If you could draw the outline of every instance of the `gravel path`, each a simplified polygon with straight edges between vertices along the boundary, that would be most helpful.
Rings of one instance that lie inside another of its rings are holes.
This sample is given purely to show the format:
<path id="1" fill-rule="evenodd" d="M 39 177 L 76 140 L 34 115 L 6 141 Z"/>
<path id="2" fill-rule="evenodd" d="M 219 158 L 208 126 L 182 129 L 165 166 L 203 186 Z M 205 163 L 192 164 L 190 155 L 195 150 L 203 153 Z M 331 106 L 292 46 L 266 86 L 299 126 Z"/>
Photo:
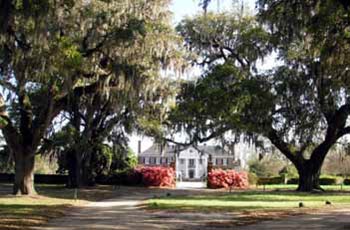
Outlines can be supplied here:
<path id="1" fill-rule="evenodd" d="M 334 210 L 327 213 L 319 213 L 315 214 L 289 217 L 279 220 L 269 221 L 265 221 L 258 223 L 239 227 L 234 224 L 237 219 L 237 214 L 231 213 L 187 213 L 158 211 L 156 212 L 146 211 L 140 208 L 144 200 L 155 196 L 166 195 L 169 191 L 173 194 L 193 194 L 207 192 L 204 190 L 175 190 L 167 191 L 161 190 L 129 189 L 121 188 L 120 194 L 116 198 L 99 202 L 94 202 L 89 204 L 70 213 L 64 217 L 53 220 L 46 226 L 35 228 L 35 230 L 87 230 L 91 229 L 98 230 L 156 230 L 160 229 L 183 230 L 221 230 L 225 229 L 246 230 L 282 230 L 306 230 L 321 229 L 350 230 L 350 210 Z"/>

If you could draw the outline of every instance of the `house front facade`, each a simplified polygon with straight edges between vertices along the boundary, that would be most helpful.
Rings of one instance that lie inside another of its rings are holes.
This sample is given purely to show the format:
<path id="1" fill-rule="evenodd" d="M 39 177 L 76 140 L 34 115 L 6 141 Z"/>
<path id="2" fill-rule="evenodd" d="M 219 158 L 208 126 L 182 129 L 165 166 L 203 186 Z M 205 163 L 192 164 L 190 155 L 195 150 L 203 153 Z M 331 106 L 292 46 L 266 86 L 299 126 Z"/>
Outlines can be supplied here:
<path id="1" fill-rule="evenodd" d="M 139 165 L 154 166 L 166 166 L 172 163 L 175 164 L 177 180 L 183 181 L 201 181 L 206 179 L 208 167 L 208 163 L 211 162 L 214 168 L 231 168 L 235 169 L 240 168 L 240 161 L 234 158 L 236 157 L 218 146 L 197 146 L 181 147 L 173 145 L 168 145 L 162 146 L 155 144 L 151 146 L 151 147 L 144 151 L 139 153 L 138 160 Z"/>

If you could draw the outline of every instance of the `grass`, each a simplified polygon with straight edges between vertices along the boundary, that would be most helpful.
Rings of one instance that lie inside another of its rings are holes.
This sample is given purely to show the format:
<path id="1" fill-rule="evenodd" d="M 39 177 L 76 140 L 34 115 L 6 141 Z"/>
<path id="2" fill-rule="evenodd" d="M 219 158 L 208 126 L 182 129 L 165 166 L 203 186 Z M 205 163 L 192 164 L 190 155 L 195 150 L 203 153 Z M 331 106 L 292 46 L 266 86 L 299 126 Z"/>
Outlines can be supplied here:
<path id="1" fill-rule="evenodd" d="M 267 190 L 279 189 L 284 190 L 296 190 L 297 186 L 298 185 L 288 184 L 276 184 L 272 185 L 262 185 L 256 186 L 256 189 L 260 189 L 262 190 L 265 188 Z M 346 191 L 350 191 L 350 185 L 323 185 L 322 188 L 323 188 L 327 191 L 340 191 L 338 192 Z"/>
<path id="2" fill-rule="evenodd" d="M 2 184 L 0 186 L 0 229 L 3 230 L 27 229 L 30 227 L 41 225 L 47 222 L 49 219 L 58 217 L 64 215 L 67 210 L 85 203 L 89 201 L 94 201 L 108 198 L 113 196 L 113 191 L 111 186 L 101 186 L 90 189 L 81 189 L 78 193 L 78 200 L 74 199 L 75 195 L 75 189 L 68 189 L 60 185 L 39 185 L 35 187 L 40 195 L 29 197 L 21 197 L 10 195 L 11 187 L 10 185 Z"/>
<path id="3" fill-rule="evenodd" d="M 150 209 L 180 211 L 200 211 L 204 212 L 221 211 L 243 212 L 246 211 L 282 211 L 291 210 L 299 207 L 299 203 L 303 201 L 304 207 L 312 209 L 326 207 L 325 201 L 329 201 L 332 202 L 332 207 L 350 206 L 350 196 L 349 192 L 339 192 L 331 191 L 319 194 L 302 193 L 291 191 L 265 191 L 257 190 L 255 191 L 237 191 L 230 193 L 223 193 L 215 195 L 209 194 L 193 196 L 180 196 L 166 197 L 147 200 L 147 207 Z"/>

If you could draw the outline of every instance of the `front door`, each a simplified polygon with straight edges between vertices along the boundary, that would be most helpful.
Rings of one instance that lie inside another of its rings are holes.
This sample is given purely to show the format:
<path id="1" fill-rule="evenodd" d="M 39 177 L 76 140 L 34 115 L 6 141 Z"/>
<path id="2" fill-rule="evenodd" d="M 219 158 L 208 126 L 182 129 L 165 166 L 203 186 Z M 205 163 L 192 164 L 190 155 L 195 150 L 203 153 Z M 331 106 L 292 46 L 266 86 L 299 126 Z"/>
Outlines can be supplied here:
<path id="1" fill-rule="evenodd" d="M 189 170 L 189 178 L 192 179 L 194 178 L 194 170 Z"/>

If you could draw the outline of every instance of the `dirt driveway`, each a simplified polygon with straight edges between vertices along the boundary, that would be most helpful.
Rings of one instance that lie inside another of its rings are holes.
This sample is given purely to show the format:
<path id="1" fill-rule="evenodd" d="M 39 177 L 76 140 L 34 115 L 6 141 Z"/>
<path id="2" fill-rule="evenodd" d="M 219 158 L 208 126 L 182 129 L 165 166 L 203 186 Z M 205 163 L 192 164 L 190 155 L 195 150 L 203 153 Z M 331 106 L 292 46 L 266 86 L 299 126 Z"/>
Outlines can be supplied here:
<path id="1" fill-rule="evenodd" d="M 320 213 L 308 215 L 301 215 L 288 217 L 278 220 L 258 222 L 254 224 L 255 221 L 243 221 L 243 224 L 251 224 L 247 226 L 237 226 L 237 220 L 242 218 L 236 213 L 196 213 L 194 212 L 188 213 L 157 211 L 146 211 L 140 207 L 145 199 L 151 198 L 155 196 L 165 196 L 169 191 L 172 195 L 189 194 L 200 194 L 209 192 L 211 191 L 198 189 L 186 190 L 165 190 L 153 189 L 127 188 L 121 187 L 116 198 L 99 202 L 93 202 L 84 207 L 78 208 L 73 210 L 64 217 L 52 221 L 46 226 L 35 228 L 37 230 L 85 230 L 89 229 L 100 230 L 152 230 L 165 229 L 180 230 L 184 229 L 195 230 L 220 230 L 224 229 L 247 230 L 267 229 L 270 230 L 288 230 L 335 229 L 350 230 L 350 210 L 333 210 L 326 213 Z"/>

